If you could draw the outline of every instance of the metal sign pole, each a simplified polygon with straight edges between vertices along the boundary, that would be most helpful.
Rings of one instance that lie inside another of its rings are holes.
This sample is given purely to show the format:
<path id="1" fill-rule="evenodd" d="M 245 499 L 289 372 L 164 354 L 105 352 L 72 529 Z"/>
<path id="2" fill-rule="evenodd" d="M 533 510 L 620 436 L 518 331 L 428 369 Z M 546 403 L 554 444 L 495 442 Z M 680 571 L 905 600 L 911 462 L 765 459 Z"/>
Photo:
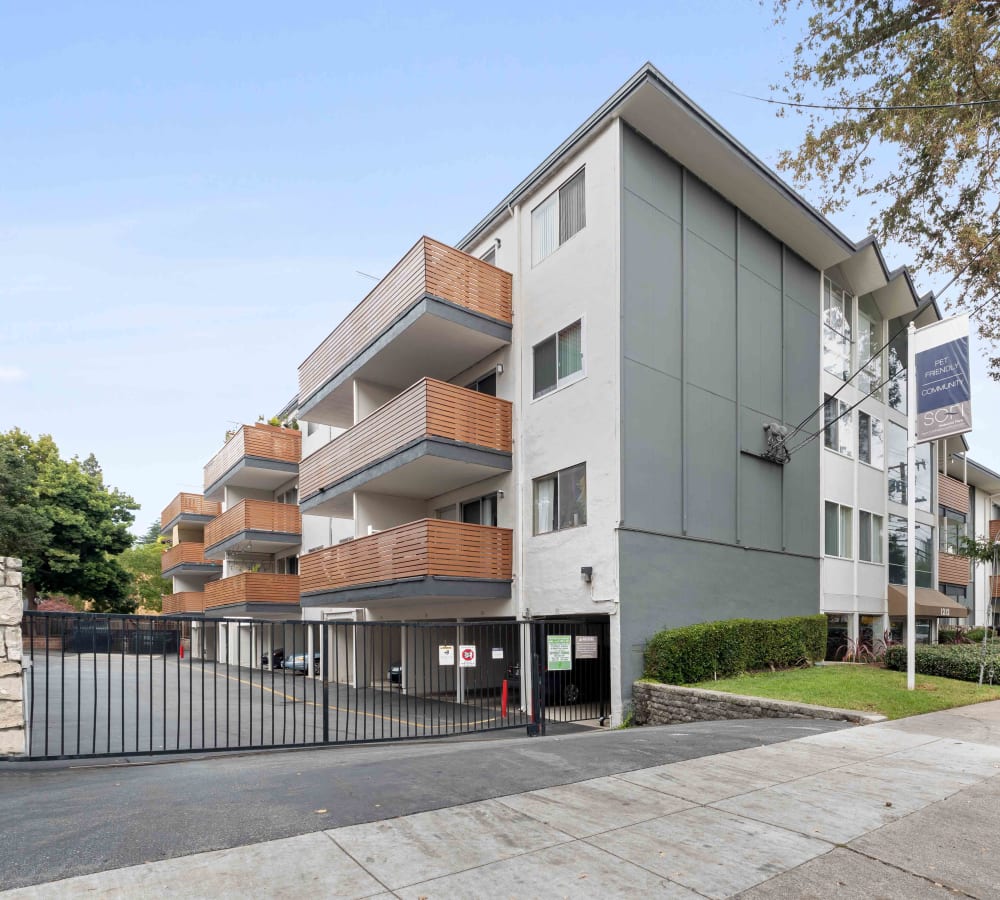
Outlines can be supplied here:
<path id="1" fill-rule="evenodd" d="M 907 690 L 915 690 L 915 622 L 916 588 L 915 582 L 916 570 L 915 522 L 916 504 L 915 470 L 917 437 L 917 406 L 915 340 L 916 327 L 912 320 L 908 327 L 907 356 L 907 430 L 908 434 L 906 463 L 907 529 L 907 611 L 906 637 L 907 659 Z"/>

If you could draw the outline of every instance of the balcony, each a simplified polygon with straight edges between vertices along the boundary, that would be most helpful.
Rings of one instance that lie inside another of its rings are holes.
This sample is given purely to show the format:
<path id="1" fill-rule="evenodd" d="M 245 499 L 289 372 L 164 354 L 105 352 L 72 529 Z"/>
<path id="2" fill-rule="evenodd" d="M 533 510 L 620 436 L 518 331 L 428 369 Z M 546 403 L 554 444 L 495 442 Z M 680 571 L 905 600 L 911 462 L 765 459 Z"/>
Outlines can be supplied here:
<path id="1" fill-rule="evenodd" d="M 425 500 L 511 469 L 512 421 L 510 402 L 450 384 L 424 378 L 301 462 L 299 486 L 302 510 L 315 514 L 342 517 L 352 516 L 352 492 L 362 488 L 367 491 Z"/>
<path id="2" fill-rule="evenodd" d="M 361 606 L 399 600 L 473 600 L 509 598 L 512 575 L 512 530 L 433 519 L 424 519 L 308 554 L 300 558 L 300 575 L 304 606 L 344 605 Z"/>
<path id="3" fill-rule="evenodd" d="M 224 486 L 273 490 L 296 475 L 301 454 L 301 433 L 297 430 L 257 423 L 251 426 L 242 426 L 204 468 L 205 497 L 213 500 L 222 499 Z"/>
<path id="4" fill-rule="evenodd" d="M 994 542 L 1000 540 L 1000 520 L 990 520 L 989 531 L 990 540 Z"/>
<path id="5" fill-rule="evenodd" d="M 205 544 L 200 542 L 182 542 L 175 545 L 164 552 L 161 558 L 161 572 L 164 577 L 171 577 L 175 575 L 204 575 L 209 577 L 218 575 L 221 570 L 221 563 L 215 560 L 206 558 L 204 552 Z"/>
<path id="6" fill-rule="evenodd" d="M 202 614 L 204 610 L 204 593 L 200 592 L 190 591 L 186 592 L 179 592 L 162 596 L 162 615 L 183 615 Z"/>
<path id="7" fill-rule="evenodd" d="M 180 492 L 161 513 L 161 534 L 170 535 L 175 525 L 205 525 L 221 513 L 221 504 L 214 501 L 206 500 L 203 495 L 191 493 Z"/>
<path id="8" fill-rule="evenodd" d="M 994 599 L 1000 599 L 1000 576 L 993 576 L 991 579 L 991 597 Z"/>
<path id="9" fill-rule="evenodd" d="M 969 487 L 965 483 L 944 475 L 938 474 L 938 499 L 940 504 L 948 507 L 958 512 L 969 513 Z"/>
<path id="10" fill-rule="evenodd" d="M 970 581 L 970 561 L 966 558 L 952 555 L 941 551 L 938 560 L 938 580 L 943 583 L 955 585 L 967 585 Z"/>
<path id="11" fill-rule="evenodd" d="M 266 553 L 276 553 L 299 546 L 301 539 L 301 517 L 298 506 L 267 501 L 247 499 L 240 502 L 211 522 L 205 530 L 205 553 L 208 558 L 223 559 L 227 551 Z"/>
<path id="12" fill-rule="evenodd" d="M 205 612 L 212 611 L 227 615 L 256 615 L 272 613 L 282 616 L 297 616 L 299 600 L 299 576 L 293 575 L 258 573 L 242 573 L 207 584 L 204 596 Z"/>
<path id="13" fill-rule="evenodd" d="M 400 391 L 424 375 L 448 380 L 511 341 L 511 274 L 424 236 L 299 367 L 300 418 L 347 428 L 353 423 L 353 378 L 368 380 Z"/>

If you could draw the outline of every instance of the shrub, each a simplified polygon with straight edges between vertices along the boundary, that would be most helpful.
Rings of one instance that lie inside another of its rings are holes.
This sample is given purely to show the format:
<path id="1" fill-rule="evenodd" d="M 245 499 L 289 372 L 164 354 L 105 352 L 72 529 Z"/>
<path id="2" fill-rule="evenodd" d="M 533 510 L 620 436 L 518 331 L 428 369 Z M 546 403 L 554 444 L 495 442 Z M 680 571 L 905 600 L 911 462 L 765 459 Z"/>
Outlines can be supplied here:
<path id="1" fill-rule="evenodd" d="M 805 660 L 816 662 L 825 656 L 827 620 L 824 614 L 771 620 L 736 619 L 699 624 L 658 632 L 646 646 L 644 677 L 665 683 L 684 684 L 704 681 L 717 677 L 727 677 L 748 671 L 796 665 Z"/>
<path id="2" fill-rule="evenodd" d="M 940 676 L 961 680 L 978 682 L 981 662 L 982 647 L 971 644 L 953 644 L 951 645 L 920 645 L 915 648 L 915 671 L 920 674 Z M 985 682 L 994 683 L 1000 681 L 1000 648 L 991 646 L 987 649 Z M 905 671 L 907 666 L 906 646 L 902 645 L 891 647 L 886 657 L 886 667 L 898 671 Z"/>

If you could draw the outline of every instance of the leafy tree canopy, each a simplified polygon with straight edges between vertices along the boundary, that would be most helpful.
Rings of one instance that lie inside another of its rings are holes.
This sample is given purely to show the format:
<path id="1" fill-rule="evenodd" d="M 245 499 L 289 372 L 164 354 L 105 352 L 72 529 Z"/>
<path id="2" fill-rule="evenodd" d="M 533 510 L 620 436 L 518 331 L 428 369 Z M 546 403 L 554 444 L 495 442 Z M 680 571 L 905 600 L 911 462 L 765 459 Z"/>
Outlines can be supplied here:
<path id="1" fill-rule="evenodd" d="M 54 440 L 45 434 L 36 440 L 19 429 L 0 434 L 0 539 L 4 554 L 23 558 L 25 581 L 35 590 L 72 595 L 92 599 L 94 611 L 132 612 L 136 606 L 130 596 L 131 577 L 115 558 L 133 542 L 128 527 L 138 506 L 130 496 L 105 485 L 97 460 L 91 455 L 85 460 L 62 460 Z M 20 516 L 32 526 L 25 532 L 11 526 L 9 513 Z"/>
<path id="2" fill-rule="evenodd" d="M 784 23 L 787 12 L 805 7 L 810 11 L 806 33 L 797 43 L 785 84 L 775 86 L 791 104 L 822 104 L 840 109 L 803 111 L 809 121 L 800 148 L 783 154 L 780 163 L 800 185 L 819 184 L 825 212 L 839 211 L 857 198 L 867 198 L 875 209 L 870 228 L 884 241 L 894 241 L 912 250 L 917 269 L 958 276 L 951 305 L 967 312 L 985 304 L 974 321 L 987 341 L 1000 342 L 1000 100 L 1000 2 L 996 0 L 773 0 L 777 23 Z M 1000 355 L 990 359 L 992 376 L 1000 381 Z"/>
<path id="3" fill-rule="evenodd" d="M 118 558 L 120 565 L 131 575 L 132 585 L 130 596 L 136 606 L 149 610 L 161 611 L 162 605 L 162 595 L 172 593 L 172 583 L 161 576 L 161 558 L 168 546 L 167 542 L 158 536 L 159 526 L 156 522 L 157 537 L 153 540 L 147 540 L 145 536 L 123 551 Z M 151 534 L 153 526 L 148 530 Z"/>

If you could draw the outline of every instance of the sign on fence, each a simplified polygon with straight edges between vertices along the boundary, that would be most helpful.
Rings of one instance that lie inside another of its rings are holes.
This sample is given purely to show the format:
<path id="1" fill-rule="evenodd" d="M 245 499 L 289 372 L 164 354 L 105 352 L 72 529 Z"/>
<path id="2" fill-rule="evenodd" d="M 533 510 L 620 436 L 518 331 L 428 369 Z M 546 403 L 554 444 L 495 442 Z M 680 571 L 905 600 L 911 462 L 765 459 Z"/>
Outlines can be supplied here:
<path id="1" fill-rule="evenodd" d="M 460 645 L 459 668 L 476 668 L 476 646 L 472 645 Z"/>
<path id="2" fill-rule="evenodd" d="M 547 667 L 549 671 L 566 671 L 572 669 L 572 656 L 571 645 L 572 637 L 568 635 L 547 635 Z"/>

